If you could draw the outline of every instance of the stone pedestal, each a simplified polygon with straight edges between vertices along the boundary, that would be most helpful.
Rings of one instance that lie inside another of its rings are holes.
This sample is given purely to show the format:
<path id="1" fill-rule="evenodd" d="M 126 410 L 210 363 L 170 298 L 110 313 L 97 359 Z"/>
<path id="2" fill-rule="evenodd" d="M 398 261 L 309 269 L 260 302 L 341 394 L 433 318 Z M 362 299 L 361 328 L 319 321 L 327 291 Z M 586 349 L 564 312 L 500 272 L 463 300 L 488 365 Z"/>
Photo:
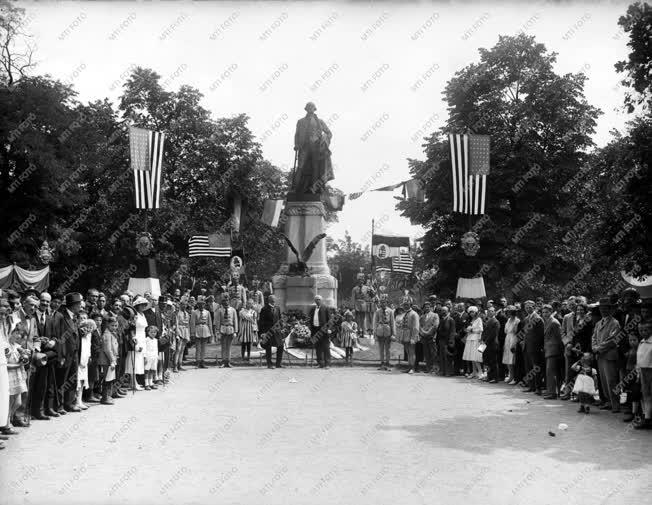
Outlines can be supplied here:
<path id="1" fill-rule="evenodd" d="M 275 296 L 282 311 L 289 310 L 303 310 L 306 314 L 314 302 L 314 296 L 318 294 L 322 296 L 324 305 L 331 307 L 337 307 L 337 280 L 331 275 L 326 259 L 326 241 L 324 237 L 316 246 L 307 264 L 310 270 L 310 276 L 300 276 L 288 275 L 289 265 L 297 261 L 293 252 L 286 245 L 286 257 L 272 281 Z M 325 231 L 325 210 L 323 204 L 319 201 L 292 201 L 288 198 L 285 211 L 287 218 L 285 225 L 285 234 L 295 246 L 300 255 L 313 238 Z"/>

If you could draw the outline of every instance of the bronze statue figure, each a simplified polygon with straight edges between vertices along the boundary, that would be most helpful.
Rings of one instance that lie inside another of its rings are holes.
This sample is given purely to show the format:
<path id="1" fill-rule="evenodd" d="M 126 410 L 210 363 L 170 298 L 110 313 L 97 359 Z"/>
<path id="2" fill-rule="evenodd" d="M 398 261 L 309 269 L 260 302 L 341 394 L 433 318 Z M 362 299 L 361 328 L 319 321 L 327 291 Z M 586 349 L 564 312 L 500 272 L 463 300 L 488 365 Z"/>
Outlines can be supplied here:
<path id="1" fill-rule="evenodd" d="M 325 189 L 326 183 L 334 178 L 331 160 L 330 142 L 332 134 L 325 122 L 317 117 L 315 113 L 316 107 L 313 102 L 308 102 L 305 107 L 306 115 L 297 122 L 294 145 L 296 167 L 293 179 L 293 192 L 297 194 L 322 194 Z"/>

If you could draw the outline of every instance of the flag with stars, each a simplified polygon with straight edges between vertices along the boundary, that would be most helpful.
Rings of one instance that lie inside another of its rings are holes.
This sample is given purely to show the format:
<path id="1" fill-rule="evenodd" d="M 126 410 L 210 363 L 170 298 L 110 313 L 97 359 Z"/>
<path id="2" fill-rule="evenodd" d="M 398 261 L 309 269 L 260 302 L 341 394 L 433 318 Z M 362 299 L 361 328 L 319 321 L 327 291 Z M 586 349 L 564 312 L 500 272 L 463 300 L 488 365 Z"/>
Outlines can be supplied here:
<path id="1" fill-rule="evenodd" d="M 451 158 L 453 198 L 453 211 L 468 214 L 485 214 L 487 178 L 490 170 L 490 136 L 486 135 L 460 134 L 449 134 Z"/>
<path id="2" fill-rule="evenodd" d="M 160 207 L 161 178 L 164 141 L 164 134 L 141 128 L 130 127 L 130 148 L 131 166 L 134 174 L 135 192 L 136 209 L 156 209 Z"/>

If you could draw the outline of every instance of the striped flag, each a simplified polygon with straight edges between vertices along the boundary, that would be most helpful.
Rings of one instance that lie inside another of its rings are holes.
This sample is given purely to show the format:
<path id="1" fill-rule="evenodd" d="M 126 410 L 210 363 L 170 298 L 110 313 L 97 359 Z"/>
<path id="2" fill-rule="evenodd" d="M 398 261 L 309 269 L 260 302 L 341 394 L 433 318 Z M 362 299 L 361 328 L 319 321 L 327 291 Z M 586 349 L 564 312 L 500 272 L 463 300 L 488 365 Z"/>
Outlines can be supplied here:
<path id="1" fill-rule="evenodd" d="M 198 235 L 192 236 L 189 240 L 189 257 L 202 257 L 206 256 L 211 257 L 223 257 L 230 258 L 232 254 L 231 237 L 226 234 L 215 233 L 208 235 Z"/>
<path id="2" fill-rule="evenodd" d="M 164 142 L 164 133 L 156 132 L 140 128 L 130 127 L 130 143 L 131 165 L 134 174 L 136 209 L 155 209 L 160 208 L 161 179 Z"/>
<path id="3" fill-rule="evenodd" d="M 392 272 L 397 273 L 411 274 L 413 271 L 414 262 L 408 253 L 401 253 L 400 257 L 392 257 Z"/>
<path id="4" fill-rule="evenodd" d="M 449 134 L 449 138 L 451 157 L 453 200 L 453 211 L 468 214 L 484 214 L 485 210 L 487 178 L 490 162 L 490 137 L 486 135 L 456 134 Z"/>

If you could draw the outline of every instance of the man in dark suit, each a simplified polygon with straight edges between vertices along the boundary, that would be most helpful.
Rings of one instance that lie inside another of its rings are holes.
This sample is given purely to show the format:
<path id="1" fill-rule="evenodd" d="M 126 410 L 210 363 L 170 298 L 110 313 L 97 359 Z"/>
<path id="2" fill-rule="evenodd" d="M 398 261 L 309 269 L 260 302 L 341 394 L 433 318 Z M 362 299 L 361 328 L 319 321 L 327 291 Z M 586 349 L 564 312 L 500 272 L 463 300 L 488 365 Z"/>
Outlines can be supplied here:
<path id="1" fill-rule="evenodd" d="M 51 297 L 49 293 L 44 292 L 39 295 L 39 305 L 36 311 L 36 319 L 38 335 L 41 342 L 40 349 L 47 357 L 47 364 L 36 368 L 30 384 L 30 397 L 31 418 L 39 420 L 43 420 L 47 417 L 59 417 L 59 414 L 50 406 L 54 399 L 55 389 L 55 369 L 56 359 L 55 342 L 50 338 L 51 332 L 52 314 L 50 310 Z"/>
<path id="2" fill-rule="evenodd" d="M 317 360 L 320 368 L 330 368 L 330 336 L 328 331 L 329 313 L 328 308 L 322 305 L 322 298 L 319 294 L 314 297 L 315 305 L 310 310 L 308 320 L 311 333 L 311 339 L 315 346 L 317 356 Z"/>
<path id="3" fill-rule="evenodd" d="M 83 298 L 80 293 L 73 292 L 66 295 L 64 305 L 54 314 L 51 325 L 51 337 L 55 342 L 55 349 L 57 353 L 57 360 L 55 374 L 57 389 L 55 400 L 59 415 L 67 412 L 80 412 L 80 408 L 75 403 L 75 398 L 77 382 L 77 373 L 79 358 L 79 337 L 77 321 L 77 317 L 81 309 Z"/>
<path id="4" fill-rule="evenodd" d="M 276 300 L 273 295 L 269 295 L 266 304 L 261 310 L 259 316 L 258 327 L 261 343 L 266 352 L 266 362 L 269 369 L 273 368 L 271 360 L 272 347 L 277 347 L 276 364 L 276 368 L 283 368 L 282 361 L 284 346 L 284 337 L 281 326 L 282 325 L 280 308 L 276 306 Z"/>
<path id="5" fill-rule="evenodd" d="M 441 316 L 436 339 L 439 355 L 439 364 L 440 366 L 439 375 L 448 377 L 454 375 L 454 354 L 456 342 L 456 325 L 455 320 L 450 316 L 449 307 L 443 306 L 441 310 Z"/>
<path id="6" fill-rule="evenodd" d="M 538 395 L 542 394 L 541 376 L 545 362 L 544 353 L 544 326 L 543 321 L 535 310 L 535 304 L 532 300 L 525 301 L 525 305 L 526 316 L 523 323 L 525 366 L 526 375 L 524 380 L 527 379 L 528 387 L 522 391 L 527 392 L 534 392 Z"/>
<path id="7" fill-rule="evenodd" d="M 561 336 L 561 326 L 557 318 L 553 317 L 553 306 L 545 304 L 542 309 L 542 313 L 544 324 L 544 352 L 546 367 L 546 385 L 547 391 L 543 399 L 557 399 L 559 390 L 563 381 L 563 370 L 564 348 L 563 342 Z"/>
<path id="8" fill-rule="evenodd" d="M 489 307 L 487 310 L 487 319 L 484 324 L 482 336 L 482 340 L 486 347 L 483 353 L 483 360 L 487 368 L 487 376 L 486 380 L 490 383 L 496 383 L 498 378 L 498 358 L 497 354 L 498 344 L 498 336 L 500 328 L 500 324 L 495 316 L 495 311 L 494 307 Z"/>

